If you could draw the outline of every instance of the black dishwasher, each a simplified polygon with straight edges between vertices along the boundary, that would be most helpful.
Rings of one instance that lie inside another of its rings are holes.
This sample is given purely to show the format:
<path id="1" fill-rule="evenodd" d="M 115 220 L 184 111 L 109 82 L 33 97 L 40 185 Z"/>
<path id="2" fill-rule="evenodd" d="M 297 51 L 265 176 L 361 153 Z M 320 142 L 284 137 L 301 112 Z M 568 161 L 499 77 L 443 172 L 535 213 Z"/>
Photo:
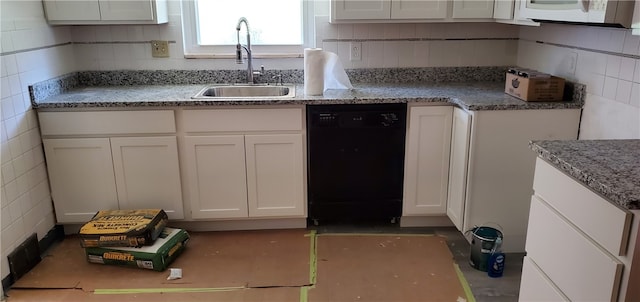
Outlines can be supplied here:
<path id="1" fill-rule="evenodd" d="M 406 104 L 341 104 L 337 105 L 307 105 L 308 141 L 308 200 L 309 220 L 315 224 L 326 221 L 354 222 L 387 220 L 394 223 L 401 215 L 402 204 L 406 117 Z"/>

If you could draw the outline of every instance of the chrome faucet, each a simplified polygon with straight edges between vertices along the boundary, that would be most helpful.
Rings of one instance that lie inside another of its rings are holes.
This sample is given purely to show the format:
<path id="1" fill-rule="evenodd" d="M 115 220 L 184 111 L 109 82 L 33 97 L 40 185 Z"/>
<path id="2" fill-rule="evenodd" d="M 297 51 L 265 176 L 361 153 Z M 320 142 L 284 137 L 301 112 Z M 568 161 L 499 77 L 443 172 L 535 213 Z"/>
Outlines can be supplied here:
<path id="1" fill-rule="evenodd" d="M 242 49 L 246 50 L 247 56 L 247 83 L 251 84 L 256 82 L 255 76 L 261 76 L 264 72 L 264 67 L 261 67 L 261 71 L 254 71 L 252 63 L 252 54 L 250 38 L 250 31 L 247 19 L 245 17 L 241 17 L 238 21 L 236 28 L 237 34 L 236 57 L 236 64 L 243 64 L 242 53 Z M 240 32 L 242 23 L 246 24 L 245 25 L 247 34 L 246 39 L 246 45 L 240 44 Z"/>

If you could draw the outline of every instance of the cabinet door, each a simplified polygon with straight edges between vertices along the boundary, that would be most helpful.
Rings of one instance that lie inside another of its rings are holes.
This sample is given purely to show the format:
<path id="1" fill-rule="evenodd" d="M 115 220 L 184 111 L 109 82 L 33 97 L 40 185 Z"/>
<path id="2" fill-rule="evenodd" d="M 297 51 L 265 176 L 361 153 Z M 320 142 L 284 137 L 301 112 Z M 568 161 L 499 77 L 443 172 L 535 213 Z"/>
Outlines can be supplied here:
<path id="1" fill-rule="evenodd" d="M 623 265 L 620 261 L 590 239 L 536 195 L 531 200 L 530 215 L 526 243 L 527 256 L 531 258 L 558 288 L 572 301 L 616 301 L 618 293 L 622 274 Z"/>
<path id="2" fill-rule="evenodd" d="M 161 208 L 166 212 L 170 219 L 183 219 L 182 193 L 181 188 L 176 139 L 175 135 L 165 137 L 133 137 L 111 138 L 111 143 L 115 176 L 117 186 L 119 205 L 121 209 Z"/>
<path id="3" fill-rule="evenodd" d="M 284 134 L 280 135 L 245 135 L 249 216 L 252 217 L 281 216 L 305 216 L 305 203 L 304 184 L 306 180 L 303 168 L 303 136 L 299 134 Z"/>
<path id="4" fill-rule="evenodd" d="M 391 0 L 331 0 L 331 20 L 345 20 L 368 19 L 389 19 L 390 17 Z"/>
<path id="5" fill-rule="evenodd" d="M 522 274 L 519 295 L 519 301 L 524 302 L 528 302 L 545 301 L 549 302 L 560 301 L 570 301 L 540 269 L 531 259 L 530 257 L 525 256 L 523 260 Z"/>
<path id="6" fill-rule="evenodd" d="M 408 142 L 405 160 L 405 167 L 403 207 L 403 215 L 429 215 L 446 214 L 447 187 L 448 179 L 452 118 L 452 106 L 426 106 L 424 107 L 411 107 L 410 112 L 408 134 Z"/>
<path id="7" fill-rule="evenodd" d="M 54 21 L 60 20 L 63 21 L 71 20 L 84 21 L 95 21 L 100 20 L 100 9 L 98 0 L 68 1 L 70 0 L 44 0 L 44 9 L 46 14 L 47 20 Z"/>
<path id="8" fill-rule="evenodd" d="M 433 0 L 427 1 L 405 0 L 393 0 L 391 6 L 391 19 L 438 19 L 447 17 L 447 0 Z"/>
<path id="9" fill-rule="evenodd" d="M 208 218 L 235 218 L 248 216 L 247 203 L 247 194 L 244 140 L 243 135 L 230 135 L 226 136 L 185 136 L 185 158 L 190 204 L 193 218 L 199 219 Z"/>
<path id="10" fill-rule="evenodd" d="M 514 8 L 515 0 L 513 1 L 494 1 L 493 18 L 498 19 L 505 19 L 507 20 L 514 19 Z"/>
<path id="11" fill-rule="evenodd" d="M 493 18 L 494 0 L 453 0 L 453 11 L 452 18 Z"/>
<path id="12" fill-rule="evenodd" d="M 101 19 L 107 21 L 112 21 L 116 20 L 123 21 L 150 21 L 154 20 L 153 7 L 152 0 L 137 0 L 133 1 L 113 0 L 100 0 L 99 4 L 101 15 Z"/>
<path id="13" fill-rule="evenodd" d="M 118 203 L 112 162 L 110 142 L 108 138 L 82 138 L 80 139 L 44 139 L 43 143 L 46 157 L 52 196 L 58 223 L 83 223 L 91 219 L 98 210 L 118 209 Z"/>
<path id="14" fill-rule="evenodd" d="M 464 204 L 465 206 L 468 160 L 469 144 L 471 125 L 471 114 L 459 108 L 454 108 L 453 113 L 451 148 L 451 154 L 449 166 L 448 196 L 447 201 L 447 214 L 459 231 L 463 231 Z"/>

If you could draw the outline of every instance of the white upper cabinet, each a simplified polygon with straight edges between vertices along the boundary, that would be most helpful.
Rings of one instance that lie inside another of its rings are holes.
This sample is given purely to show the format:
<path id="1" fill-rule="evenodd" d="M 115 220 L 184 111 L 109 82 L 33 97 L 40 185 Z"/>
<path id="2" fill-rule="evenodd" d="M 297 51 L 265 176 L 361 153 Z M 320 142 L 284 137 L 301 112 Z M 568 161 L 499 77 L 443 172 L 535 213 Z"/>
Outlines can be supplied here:
<path id="1" fill-rule="evenodd" d="M 452 17 L 457 19 L 464 18 L 493 18 L 494 1 L 480 0 L 457 0 L 453 2 L 453 12 Z"/>
<path id="2" fill-rule="evenodd" d="M 153 24 L 168 23 L 168 18 L 167 5 L 166 0 L 137 0 L 133 1 L 113 0 L 83 0 L 79 1 L 59 0 L 43 0 L 46 17 L 50 24 Z"/>
<path id="3" fill-rule="evenodd" d="M 413 22 L 455 21 L 455 19 L 489 19 L 493 18 L 494 0 L 389 0 L 361 1 L 363 0 L 331 0 L 331 22 L 376 22 L 411 20 Z"/>
<path id="4" fill-rule="evenodd" d="M 447 0 L 422 1 L 408 0 L 393 0 L 391 4 L 391 19 L 442 19 L 447 17 Z"/>
<path id="5" fill-rule="evenodd" d="M 70 20 L 81 21 L 91 21 L 100 20 L 100 9 L 98 0 L 75 1 L 47 0 L 43 0 L 47 20 L 52 21 L 66 21 Z"/>
<path id="6" fill-rule="evenodd" d="M 496 22 L 500 23 L 513 24 L 534 26 L 538 26 L 541 24 L 539 22 L 535 22 L 529 19 L 524 18 L 520 16 L 520 0 L 511 0 L 507 1 L 494 1 L 493 13 L 493 17 Z"/>
<path id="7" fill-rule="evenodd" d="M 355 1 L 345 0 L 335 0 L 331 2 L 331 7 L 333 15 L 337 20 L 364 19 L 390 19 L 391 4 L 390 0 Z"/>

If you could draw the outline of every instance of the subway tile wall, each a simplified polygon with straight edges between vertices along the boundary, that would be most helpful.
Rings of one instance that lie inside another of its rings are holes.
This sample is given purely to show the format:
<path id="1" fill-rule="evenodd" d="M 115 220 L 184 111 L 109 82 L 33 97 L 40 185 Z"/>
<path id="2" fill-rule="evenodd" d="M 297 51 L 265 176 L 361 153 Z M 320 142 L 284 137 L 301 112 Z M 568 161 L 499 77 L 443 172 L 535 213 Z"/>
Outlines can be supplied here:
<path id="1" fill-rule="evenodd" d="M 507 66 L 515 64 L 518 44 L 518 26 L 495 23 L 423 23 L 391 24 L 329 24 L 329 16 L 316 16 L 315 23 L 316 27 L 316 46 L 335 53 L 341 58 L 342 63 L 345 68 L 378 68 L 411 67 Z M 362 43 L 362 59 L 354 61 L 350 59 L 350 47 L 351 43 Z"/>
<path id="2" fill-rule="evenodd" d="M 1 87 L 0 116 L 0 156 L 1 160 L 0 201 L 1 205 L 0 230 L 0 277 L 4 278 L 10 273 L 6 256 L 29 236 L 35 232 L 40 240 L 54 226 L 55 221 L 41 141 L 36 114 L 31 107 L 27 85 L 74 71 L 73 47 L 70 43 L 71 35 L 68 27 L 51 27 L 46 24 L 41 3 L 37 1 L 4 1 L 0 2 L 1 21 L 0 74 Z"/>
<path id="3" fill-rule="evenodd" d="M 532 27 L 521 27 L 517 58 L 518 66 L 536 69 L 586 84 L 587 88 L 587 95 L 580 128 L 580 139 L 640 139 L 640 36 L 632 36 L 630 30 L 609 28 L 551 24 L 544 24 L 538 28 Z"/>
<path id="4" fill-rule="evenodd" d="M 315 27 L 315 47 L 320 47 L 338 54 L 345 68 L 412 67 L 467 66 L 482 66 L 511 65 L 516 63 L 518 26 L 494 23 L 455 23 L 393 24 L 329 24 L 328 2 L 317 1 L 323 9 L 316 8 Z M 237 65 L 233 59 L 185 59 L 182 47 L 182 22 L 180 1 L 168 1 L 169 23 L 158 25 L 104 26 L 74 26 L 71 30 L 79 70 L 158 69 L 244 69 L 242 65 Z M 271 59 L 267 60 L 255 59 L 255 66 L 265 65 L 266 69 L 299 69 L 303 67 L 303 59 Z M 152 58 L 150 45 L 148 41 L 158 39 L 170 41 L 170 58 Z M 350 61 L 350 45 L 352 41 L 362 42 L 362 58 L 357 61 Z M 234 31 L 233 24 L 228 29 Z"/>

